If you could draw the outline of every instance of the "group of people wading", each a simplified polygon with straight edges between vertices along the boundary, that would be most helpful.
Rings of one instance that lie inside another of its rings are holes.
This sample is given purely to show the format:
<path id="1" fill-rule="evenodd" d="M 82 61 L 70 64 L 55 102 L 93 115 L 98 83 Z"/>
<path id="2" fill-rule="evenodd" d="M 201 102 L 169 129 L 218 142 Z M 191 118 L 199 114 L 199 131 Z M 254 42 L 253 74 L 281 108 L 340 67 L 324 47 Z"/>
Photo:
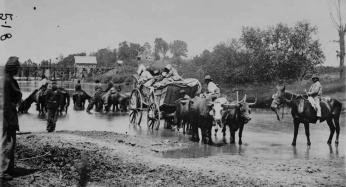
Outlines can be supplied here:
<path id="1" fill-rule="evenodd" d="M 1 151 L 0 178 L 3 180 L 11 180 L 14 167 L 14 157 L 16 141 L 16 131 L 19 131 L 17 108 L 22 100 L 22 94 L 18 84 L 14 77 L 18 72 L 20 65 L 17 57 L 10 57 L 5 65 L 3 101 L 3 124 L 1 138 Z M 334 131 L 330 124 L 332 119 L 335 121 L 337 134 L 337 143 L 340 129 L 338 122 L 342 105 L 337 100 L 323 101 L 324 107 L 328 106 L 329 110 L 325 114 L 321 112 L 321 107 L 320 102 L 322 94 L 322 86 L 317 76 L 312 76 L 313 84 L 307 93 L 310 98 L 309 100 L 317 111 L 315 116 L 309 116 L 304 118 L 304 114 L 297 112 L 292 114 L 295 121 L 295 137 L 292 145 L 295 145 L 295 141 L 298 130 L 296 132 L 296 123 L 304 122 L 305 123 L 317 122 L 312 119 L 318 119 L 326 120 L 331 129 L 331 136 L 328 141 L 329 144 Z M 39 89 L 41 93 L 46 95 L 48 116 L 47 123 L 47 131 L 50 132 L 54 131 L 57 121 L 57 117 L 59 90 L 55 81 L 49 83 L 46 77 L 42 77 Z M 178 81 L 182 79 L 177 72 L 171 65 L 167 65 L 162 72 L 156 71 L 151 72 L 144 66 L 140 66 L 138 70 L 139 80 L 143 85 L 150 86 L 161 86 L 173 81 Z M 276 111 L 280 105 L 286 102 L 290 103 L 302 97 L 297 95 L 286 92 L 284 87 L 279 89 L 277 93 L 273 98 L 271 108 Z M 106 90 L 102 90 L 100 86 L 96 86 L 96 91 L 94 97 L 91 101 L 87 110 L 89 111 L 102 94 L 107 98 L 105 104 L 109 108 L 109 96 L 116 91 L 113 84 L 110 82 Z M 219 97 L 221 91 L 209 75 L 205 75 L 206 90 L 205 95 L 213 100 Z M 75 89 L 76 91 L 83 92 L 81 88 L 80 82 L 77 82 Z M 183 91 L 181 96 L 189 99 Z M 307 121 L 305 119 L 311 119 L 313 120 Z M 307 143 L 310 144 L 309 138 Z"/>

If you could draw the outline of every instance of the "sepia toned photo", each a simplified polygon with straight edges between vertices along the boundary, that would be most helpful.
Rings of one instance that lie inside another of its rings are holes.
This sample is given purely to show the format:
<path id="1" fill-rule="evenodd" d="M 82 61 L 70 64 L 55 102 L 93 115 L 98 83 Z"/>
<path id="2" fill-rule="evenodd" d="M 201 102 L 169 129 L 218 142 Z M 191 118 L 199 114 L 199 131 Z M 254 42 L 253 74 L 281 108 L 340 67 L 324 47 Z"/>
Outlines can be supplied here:
<path id="1" fill-rule="evenodd" d="M 72 186 L 76 187 L 107 186 L 245 186 L 346 186 L 346 99 L 345 64 L 346 0 L 143 0 L 0 0 L 0 108 L 1 114 L 0 187 L 51 187 Z"/>

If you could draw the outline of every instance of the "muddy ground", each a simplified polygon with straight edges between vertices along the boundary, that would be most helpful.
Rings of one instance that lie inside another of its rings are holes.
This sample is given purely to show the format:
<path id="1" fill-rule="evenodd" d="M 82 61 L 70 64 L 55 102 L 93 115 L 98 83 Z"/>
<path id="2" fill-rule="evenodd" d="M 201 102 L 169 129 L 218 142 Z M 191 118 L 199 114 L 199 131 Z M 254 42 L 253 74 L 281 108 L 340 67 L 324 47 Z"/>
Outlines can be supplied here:
<path id="1" fill-rule="evenodd" d="M 61 131 L 50 134 L 41 132 L 18 135 L 18 142 L 16 158 L 16 165 L 17 175 L 14 180 L 3 184 L 3 186 L 75 186 L 79 185 L 98 186 L 262 186 L 341 186 L 345 186 L 346 182 L 345 169 L 345 156 L 326 159 L 313 156 L 308 159 L 293 159 L 289 160 L 276 157 L 260 158 L 255 155 L 248 156 L 244 155 L 231 155 L 223 154 L 205 157 L 191 158 L 167 158 L 161 156 L 166 152 L 172 150 L 183 150 L 193 143 L 179 141 L 178 137 L 167 140 L 158 138 L 154 139 L 141 136 L 120 134 L 111 132 L 91 131 L 87 132 L 79 131 Z M 226 145 L 231 147 L 236 145 Z"/>

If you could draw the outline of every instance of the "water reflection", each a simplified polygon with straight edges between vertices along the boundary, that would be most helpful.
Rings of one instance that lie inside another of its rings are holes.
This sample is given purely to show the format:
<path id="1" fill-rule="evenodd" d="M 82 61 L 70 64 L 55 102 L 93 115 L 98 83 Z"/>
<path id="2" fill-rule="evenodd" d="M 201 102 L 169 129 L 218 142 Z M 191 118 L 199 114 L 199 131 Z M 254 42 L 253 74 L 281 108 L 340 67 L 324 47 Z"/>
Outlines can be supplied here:
<path id="1" fill-rule="evenodd" d="M 332 159 L 344 156 L 344 146 L 333 145 L 327 146 L 323 137 L 327 138 L 329 135 L 329 129 L 324 126 L 310 126 L 311 138 L 313 146 L 307 148 L 305 138 L 298 139 L 296 148 L 290 145 L 293 133 L 292 126 L 292 119 L 285 118 L 282 122 L 278 123 L 271 113 L 257 111 L 252 113 L 252 120 L 244 127 L 243 138 L 243 145 L 233 144 L 229 144 L 229 131 L 227 130 L 227 134 L 225 138 L 220 131 L 215 137 L 213 132 L 212 138 L 215 145 L 205 145 L 201 143 L 194 143 L 189 140 L 190 135 L 184 135 L 180 132 L 164 129 L 162 124 L 158 131 L 147 128 L 145 115 L 144 114 L 141 126 L 129 124 L 129 118 L 127 114 L 122 112 L 104 114 L 95 112 L 89 114 L 84 111 L 77 111 L 73 110 L 73 104 L 71 104 L 67 114 L 59 117 L 56 130 L 68 130 L 72 131 L 76 130 L 85 131 L 107 131 L 139 136 L 162 139 L 162 141 L 169 141 L 175 143 L 188 142 L 188 146 L 182 149 L 170 150 L 159 156 L 171 158 L 185 158 L 206 157 L 216 155 L 239 155 L 243 156 L 264 158 L 297 159 L 308 159 L 317 157 L 329 159 Z M 28 132 L 46 132 L 46 122 L 45 117 L 39 117 L 34 105 L 30 109 L 28 114 L 22 114 L 19 116 L 20 124 L 20 130 Z M 345 142 L 345 128 L 342 128 L 340 135 L 340 143 Z M 340 124 L 344 124 L 345 116 L 343 113 Z M 300 138 L 305 136 L 302 132 Z M 30 94 L 26 91 L 25 96 Z"/>

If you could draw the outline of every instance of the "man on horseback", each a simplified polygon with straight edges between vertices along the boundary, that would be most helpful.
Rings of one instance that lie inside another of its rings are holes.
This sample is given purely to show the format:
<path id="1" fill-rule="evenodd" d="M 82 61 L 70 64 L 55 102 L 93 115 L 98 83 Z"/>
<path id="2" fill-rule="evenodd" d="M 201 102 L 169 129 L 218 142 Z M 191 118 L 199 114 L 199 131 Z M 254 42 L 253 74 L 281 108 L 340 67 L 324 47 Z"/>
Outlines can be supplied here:
<path id="1" fill-rule="evenodd" d="M 39 81 L 38 95 L 36 96 L 41 97 L 45 94 L 45 93 L 47 89 L 48 84 L 48 80 L 46 76 L 43 74 L 42 74 L 40 82 Z M 39 103 L 36 103 L 37 110 L 40 110 Z M 36 99 L 39 100 L 39 98 Z"/>
<path id="2" fill-rule="evenodd" d="M 87 108 L 86 112 L 90 113 L 90 111 L 93 107 L 94 105 L 98 106 L 96 105 L 101 99 L 102 101 L 102 92 L 103 94 L 102 88 L 98 85 L 96 85 L 95 88 L 95 92 L 94 96 L 91 100 Z"/>
<path id="3" fill-rule="evenodd" d="M 317 75 L 314 74 L 312 77 L 313 84 L 311 86 L 308 92 L 307 93 L 308 96 L 312 98 L 312 100 L 314 103 L 314 105 L 313 105 L 316 110 L 317 114 L 317 119 L 316 124 L 319 124 L 320 122 L 321 114 L 321 110 L 320 101 L 322 94 L 322 86 Z"/>

